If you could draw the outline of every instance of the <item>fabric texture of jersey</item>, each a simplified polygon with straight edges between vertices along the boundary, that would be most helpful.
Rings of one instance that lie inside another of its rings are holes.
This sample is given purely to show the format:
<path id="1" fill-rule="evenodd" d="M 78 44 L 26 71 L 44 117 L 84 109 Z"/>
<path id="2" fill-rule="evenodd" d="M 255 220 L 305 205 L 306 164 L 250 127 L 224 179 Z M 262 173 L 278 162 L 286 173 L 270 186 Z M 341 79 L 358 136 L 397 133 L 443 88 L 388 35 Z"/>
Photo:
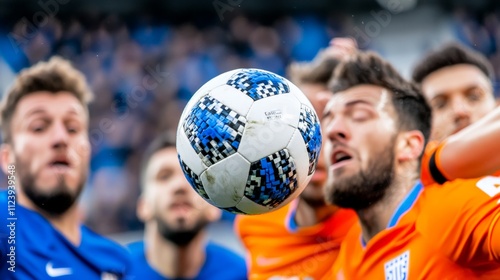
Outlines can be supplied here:
<path id="1" fill-rule="evenodd" d="M 1 191 L 0 196 L 0 217 L 1 221 L 0 232 L 0 279 L 4 280 L 9 279 L 55 279 L 59 280 L 74 279 L 127 279 L 127 273 L 130 266 L 130 256 L 125 248 L 112 241 L 100 236 L 84 226 L 81 226 L 81 242 L 79 246 L 74 246 L 40 214 L 19 205 L 9 204 L 9 201 L 14 201 L 14 197 L 9 195 L 6 191 Z"/>
<path id="2" fill-rule="evenodd" d="M 242 280 L 247 279 L 247 272 L 245 263 L 242 257 L 223 247 L 213 243 L 208 243 L 206 247 L 206 260 L 197 277 L 196 277 L 191 280 L 205 280 L 209 279 L 226 280 Z M 164 280 L 170 280 L 161 275 L 148 264 L 145 255 L 144 242 L 142 241 L 131 243 L 128 247 L 131 253 L 133 262 L 132 273 L 133 279 Z M 181 280 L 179 277 L 174 280 Z"/>
<path id="3" fill-rule="evenodd" d="M 500 259 L 498 255 L 500 248 L 500 226 L 498 222 L 500 211 L 500 177 L 489 176 L 484 178 L 465 180 L 456 180 L 440 185 L 435 184 L 423 187 L 421 183 L 414 187 L 396 211 L 387 228 L 376 235 L 364 246 L 361 236 L 361 228 L 358 224 L 350 230 L 340 251 L 338 259 L 330 273 L 326 275 L 324 279 L 477 279 L 500 279 Z"/>
<path id="4" fill-rule="evenodd" d="M 320 279 L 331 267 L 337 256 L 342 241 L 349 229 L 357 220 L 354 211 L 339 209 L 325 222 L 309 227 L 297 227 L 294 219 L 297 200 L 280 209 L 267 214 L 251 216 L 237 216 L 235 224 L 235 229 L 247 250 L 247 260 L 249 267 L 249 279 L 253 280 L 270 279 L 284 279 L 311 280 Z"/>

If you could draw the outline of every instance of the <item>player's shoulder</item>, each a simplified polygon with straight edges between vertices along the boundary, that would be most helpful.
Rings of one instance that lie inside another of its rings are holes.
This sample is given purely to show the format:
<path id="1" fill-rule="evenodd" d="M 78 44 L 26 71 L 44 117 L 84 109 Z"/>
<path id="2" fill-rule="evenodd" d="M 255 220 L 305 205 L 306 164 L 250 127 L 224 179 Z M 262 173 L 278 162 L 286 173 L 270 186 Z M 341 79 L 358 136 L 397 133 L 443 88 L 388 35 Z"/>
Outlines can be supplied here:
<path id="1" fill-rule="evenodd" d="M 212 242 L 209 242 L 206 247 L 206 262 L 203 274 L 212 271 L 216 272 L 218 276 L 217 279 L 245 279 L 247 274 L 246 262 L 244 258 L 233 251 L 225 247 Z"/>
<path id="2" fill-rule="evenodd" d="M 145 247 L 144 242 L 143 240 L 139 240 L 127 244 L 126 247 L 130 252 L 143 252 Z"/>
<path id="3" fill-rule="evenodd" d="M 132 242 L 126 245 L 126 248 L 129 252 L 132 258 L 133 259 L 144 258 L 145 244 L 143 240 L 139 240 L 139 241 Z"/>
<path id="4" fill-rule="evenodd" d="M 83 250 L 87 252 L 92 252 L 92 254 L 97 260 L 97 258 L 118 264 L 125 264 L 129 265 L 130 261 L 130 254 L 128 250 L 123 246 L 107 237 L 101 235 L 96 233 L 87 227 L 85 226 L 81 226 L 82 234 L 82 243 L 80 247 L 82 251 Z"/>
<path id="5" fill-rule="evenodd" d="M 207 256 L 209 257 L 218 258 L 225 258 L 239 260 L 243 260 L 243 258 L 239 255 L 233 251 L 225 247 L 220 245 L 213 242 L 209 242 L 206 247 Z"/>

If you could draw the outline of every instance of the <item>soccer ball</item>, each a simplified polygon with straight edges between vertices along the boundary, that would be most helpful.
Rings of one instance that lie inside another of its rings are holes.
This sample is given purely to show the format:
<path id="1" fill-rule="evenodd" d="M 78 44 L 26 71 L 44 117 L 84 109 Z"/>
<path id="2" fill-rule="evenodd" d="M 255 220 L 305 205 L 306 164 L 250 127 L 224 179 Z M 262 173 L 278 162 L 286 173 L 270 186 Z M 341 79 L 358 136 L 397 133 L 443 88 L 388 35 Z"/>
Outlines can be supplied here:
<path id="1" fill-rule="evenodd" d="M 306 186 L 315 170 L 321 147 L 321 133 L 318 118 L 310 102 L 298 88 L 285 78 L 264 70 L 246 68 L 229 71 L 214 78 L 201 87 L 188 102 L 181 116 L 177 131 L 177 149 L 179 161 L 187 179 L 196 192 L 212 205 L 229 212 L 245 214 L 260 214 L 276 210 L 285 205 L 298 196 Z"/>

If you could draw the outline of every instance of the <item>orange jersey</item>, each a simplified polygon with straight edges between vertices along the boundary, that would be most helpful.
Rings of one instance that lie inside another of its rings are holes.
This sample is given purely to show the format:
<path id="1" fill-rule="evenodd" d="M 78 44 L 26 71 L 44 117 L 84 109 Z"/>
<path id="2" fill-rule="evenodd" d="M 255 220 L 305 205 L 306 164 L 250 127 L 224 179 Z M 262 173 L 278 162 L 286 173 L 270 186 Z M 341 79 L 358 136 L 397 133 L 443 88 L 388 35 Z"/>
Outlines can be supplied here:
<path id="1" fill-rule="evenodd" d="M 438 150 L 440 151 L 443 146 L 445 142 L 441 143 L 434 141 L 428 143 L 423 154 L 421 162 L 421 180 L 424 186 L 436 183 L 436 181 L 433 177 L 431 171 L 431 167 L 435 170 L 436 165 L 431 162 L 435 162 L 435 158 Z M 439 165 L 438 169 L 441 171 L 442 169 Z"/>
<path id="2" fill-rule="evenodd" d="M 387 228 L 376 235 L 365 246 L 362 241 L 360 225 L 354 226 L 345 239 L 336 262 L 331 271 L 322 279 L 440 279 L 500 279 L 500 177 L 489 176 L 483 178 L 448 182 L 441 186 L 435 184 L 425 187 L 418 183 L 396 210 Z"/>
<path id="3" fill-rule="evenodd" d="M 236 231 L 247 250 L 247 259 L 249 267 L 249 280 L 285 279 L 308 280 L 320 279 L 331 267 L 337 256 L 342 241 L 350 228 L 357 221 L 354 211 L 341 209 L 336 211 L 327 221 L 311 227 L 297 227 L 294 221 L 297 200 L 276 211 L 267 214 L 252 216 L 238 216 L 235 223 Z"/>

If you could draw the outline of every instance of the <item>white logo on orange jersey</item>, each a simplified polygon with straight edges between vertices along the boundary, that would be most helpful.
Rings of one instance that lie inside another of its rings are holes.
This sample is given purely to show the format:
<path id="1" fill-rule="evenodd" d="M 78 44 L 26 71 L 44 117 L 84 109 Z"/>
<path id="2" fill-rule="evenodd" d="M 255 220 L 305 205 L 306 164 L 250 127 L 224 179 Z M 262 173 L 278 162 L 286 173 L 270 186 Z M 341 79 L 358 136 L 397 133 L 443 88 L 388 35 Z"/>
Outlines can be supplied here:
<path id="1" fill-rule="evenodd" d="M 409 251 L 407 251 L 402 254 L 391 260 L 385 263 L 385 279 L 388 280 L 406 280 L 408 279 L 409 267 Z"/>

